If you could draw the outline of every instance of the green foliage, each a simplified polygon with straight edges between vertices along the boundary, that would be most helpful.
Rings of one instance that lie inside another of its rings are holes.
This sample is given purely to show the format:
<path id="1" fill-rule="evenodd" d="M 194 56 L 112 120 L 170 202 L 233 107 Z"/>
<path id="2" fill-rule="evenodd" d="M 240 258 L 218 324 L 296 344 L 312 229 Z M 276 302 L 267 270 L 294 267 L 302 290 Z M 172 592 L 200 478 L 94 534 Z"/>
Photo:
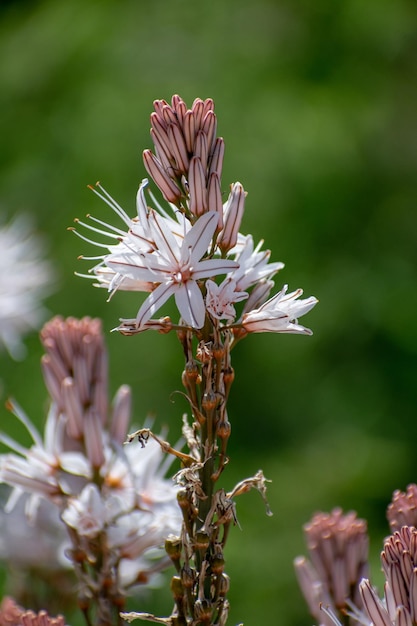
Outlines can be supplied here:
<path id="1" fill-rule="evenodd" d="M 232 466 L 236 481 L 262 467 L 271 479 L 270 498 L 276 516 L 264 519 L 262 505 L 251 493 L 239 516 L 244 534 L 236 529 L 227 563 L 232 577 L 232 623 L 311 623 L 302 605 L 290 561 L 303 550 L 301 525 L 316 510 L 342 505 L 370 518 L 375 561 L 385 532 L 384 511 L 393 489 L 417 480 L 413 454 L 417 433 L 415 386 L 417 359 L 417 229 L 415 168 L 417 160 L 417 24 L 414 0 L 338 0 L 299 0 L 213 0 L 209 3 L 188 0 L 50 1 L 7 3 L 0 10 L 0 86 L 0 211 L 9 216 L 22 211 L 33 213 L 39 230 L 44 233 L 59 276 L 59 290 L 47 301 L 51 314 L 101 316 L 106 332 L 117 325 L 118 317 L 134 317 L 142 298 L 133 294 L 118 294 L 106 305 L 106 293 L 72 274 L 89 268 L 75 257 L 92 250 L 66 231 L 74 217 L 89 213 L 106 220 L 110 212 L 85 187 L 98 179 L 132 216 L 137 185 L 145 175 L 140 152 L 150 145 L 148 118 L 153 100 L 178 93 L 190 104 L 195 97 L 214 97 L 220 128 L 227 144 L 222 188 L 239 179 L 249 193 L 243 230 L 273 250 L 272 258 L 287 263 L 276 282 L 316 295 L 322 301 L 304 322 L 315 331 L 314 337 L 254 336 L 239 344 L 233 359 L 237 375 L 230 406 L 232 429 Z M 153 410 L 159 423 L 168 423 L 173 440 L 180 431 L 180 416 L 188 407 L 172 391 L 180 388 L 181 355 L 175 337 L 152 334 L 127 338 L 108 333 L 112 389 L 125 382 L 133 386 L 137 421 Z M 34 335 L 28 339 L 29 357 L 19 365 L 0 355 L 2 400 L 11 394 L 41 424 L 46 396 L 39 370 L 40 345 Z M 14 420 L 2 411 L 2 429 Z M 147 599 L 144 610 L 158 611 Z"/>

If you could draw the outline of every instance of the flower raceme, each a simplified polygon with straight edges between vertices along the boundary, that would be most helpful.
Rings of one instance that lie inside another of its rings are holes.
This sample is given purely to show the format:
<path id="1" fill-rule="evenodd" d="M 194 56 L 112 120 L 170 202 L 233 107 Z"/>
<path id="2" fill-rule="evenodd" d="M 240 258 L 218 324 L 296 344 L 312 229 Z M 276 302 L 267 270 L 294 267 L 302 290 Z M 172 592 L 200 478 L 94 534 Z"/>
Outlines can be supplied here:
<path id="1" fill-rule="evenodd" d="M 110 408 L 108 401 L 107 357 L 99 320 L 88 318 L 78 319 L 56 317 L 43 327 L 41 337 L 46 353 L 42 360 L 44 378 L 52 400 L 43 438 L 17 403 L 9 402 L 9 408 L 26 428 L 33 441 L 31 446 L 25 447 L 4 433 L 0 433 L 0 441 L 12 451 L 0 456 L 0 482 L 8 485 L 11 489 L 4 516 L 0 516 L 0 525 L 3 533 L 0 554 L 7 554 L 5 544 L 16 545 L 16 532 L 21 543 L 25 516 L 21 516 L 23 505 L 30 524 L 27 524 L 32 544 L 36 531 L 39 539 L 46 517 L 50 531 L 49 542 L 43 540 L 52 554 L 51 561 L 56 568 L 79 567 L 79 554 L 84 554 L 83 589 L 92 598 L 99 583 L 95 578 L 93 563 L 95 558 L 109 567 L 108 578 L 113 583 L 107 597 L 117 604 L 120 593 L 127 593 L 137 584 L 146 582 L 167 565 L 161 546 L 166 536 L 180 529 L 180 513 L 176 501 L 177 487 L 165 477 L 167 461 L 156 441 L 151 441 L 139 455 L 136 446 L 124 446 L 130 418 L 130 389 L 125 384 L 120 388 Z M 22 565 L 32 566 L 31 554 L 30 550 L 20 556 Z M 15 512 L 20 514 L 19 523 L 9 524 L 4 517 Z M 25 536 L 25 547 L 30 543 Z M 101 602 L 97 592 L 97 603 Z"/>
<path id="2" fill-rule="evenodd" d="M 127 232 L 89 216 L 90 222 L 76 221 L 79 225 L 105 237 L 107 242 L 93 242 L 76 230 L 80 237 L 108 251 L 96 257 L 79 257 L 100 262 L 90 270 L 88 277 L 97 279 L 97 285 L 108 289 L 110 296 L 118 290 L 149 292 L 134 319 L 123 319 L 119 331 L 133 333 L 152 328 L 170 330 L 173 326 L 169 318 L 151 319 L 173 295 L 182 322 L 198 334 L 208 319 L 226 322 L 236 336 L 241 337 L 250 332 L 278 332 L 312 334 L 297 322 L 297 318 L 309 311 L 318 301 L 313 297 L 300 301 L 301 289 L 287 295 L 285 286 L 275 297 L 268 300 L 273 284 L 272 278 L 284 266 L 280 262 L 269 263 L 270 252 L 260 250 L 262 243 L 255 247 L 251 235 L 241 235 L 240 228 L 244 211 L 246 192 L 239 181 L 233 184 L 226 202 L 222 203 L 221 176 L 224 148 L 224 140 L 215 137 L 216 123 L 213 101 L 197 99 L 189 110 L 179 96 L 174 96 L 171 105 L 164 101 L 155 101 L 151 121 L 151 134 L 155 147 L 155 155 L 149 150 L 144 151 L 144 165 L 168 204 L 165 209 L 149 191 L 154 208 L 148 206 L 145 193 L 149 181 L 143 179 L 137 195 L 137 215 L 131 219 L 118 203 L 98 184 L 92 190 L 114 210 L 127 227 Z M 243 301 L 243 309 L 237 314 L 234 305 Z"/>

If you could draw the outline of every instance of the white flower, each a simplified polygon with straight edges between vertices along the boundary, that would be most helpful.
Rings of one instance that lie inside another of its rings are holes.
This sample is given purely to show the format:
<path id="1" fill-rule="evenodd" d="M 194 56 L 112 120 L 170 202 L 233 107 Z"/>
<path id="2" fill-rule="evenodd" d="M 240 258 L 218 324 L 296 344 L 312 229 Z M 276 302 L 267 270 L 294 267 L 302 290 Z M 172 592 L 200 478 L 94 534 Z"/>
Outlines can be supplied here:
<path id="1" fill-rule="evenodd" d="M 63 521 L 70 527 L 75 529 L 80 536 L 84 536 L 88 538 L 95 538 L 103 529 L 106 522 L 106 509 L 97 485 L 89 483 L 84 488 L 78 498 L 75 497 L 70 500 L 68 505 L 62 514 Z"/>
<path id="2" fill-rule="evenodd" d="M 151 292 L 140 308 L 136 318 L 136 328 L 144 327 L 154 313 L 173 295 L 178 309 L 185 322 L 192 327 L 200 328 L 204 325 L 205 311 L 203 296 L 197 281 L 220 274 L 225 274 L 239 266 L 231 259 L 203 258 L 207 254 L 218 224 L 219 214 L 211 210 L 200 217 L 192 226 L 180 213 L 176 212 L 177 220 L 171 219 L 159 204 L 160 215 L 154 209 L 148 211 L 144 197 L 144 189 L 148 182 L 145 178 L 140 187 L 137 198 L 137 218 L 131 220 L 120 206 L 100 187 L 101 193 L 94 190 L 102 199 L 110 205 L 129 227 L 127 233 L 94 219 L 98 223 L 107 227 L 107 232 L 78 221 L 81 225 L 119 242 L 117 245 L 95 244 L 108 249 L 110 253 L 99 256 L 101 262 L 91 270 L 102 286 L 106 286 L 111 293 L 119 289 Z M 85 237 L 77 233 L 81 238 Z"/>
<path id="3" fill-rule="evenodd" d="M 207 295 L 206 296 L 206 306 L 207 310 L 214 318 L 219 319 L 234 320 L 236 313 L 233 303 L 241 301 L 248 297 L 248 293 L 243 291 L 237 291 L 235 281 L 230 278 L 226 278 L 219 286 L 212 280 L 206 280 Z"/>
<path id="4" fill-rule="evenodd" d="M 296 300 L 304 292 L 300 289 L 288 294 L 286 284 L 281 291 L 258 308 L 245 313 L 242 318 L 241 324 L 247 332 L 272 332 L 302 334 L 311 335 L 313 331 L 302 326 L 297 323 L 297 318 L 305 314 L 313 308 L 318 301 L 315 297 L 312 296 L 303 300 Z"/>
<path id="5" fill-rule="evenodd" d="M 81 452 L 64 450 L 65 428 L 65 420 L 63 416 L 58 414 L 55 405 L 51 406 L 46 421 L 44 439 L 17 403 L 8 402 L 8 406 L 25 427 L 33 439 L 34 443 L 30 448 L 26 448 L 4 433 L 0 433 L 0 441 L 16 452 L 0 456 L 0 481 L 9 484 L 14 488 L 9 499 L 7 510 L 11 510 L 19 497 L 24 491 L 32 494 L 27 503 L 27 512 L 30 517 L 35 513 L 39 504 L 39 498 L 43 497 L 57 502 L 70 490 L 71 476 L 73 482 L 75 476 L 90 477 L 92 472 L 89 462 Z"/>
<path id="6" fill-rule="evenodd" d="M 280 270 L 284 268 L 284 264 L 280 262 L 269 263 L 271 252 L 268 250 L 261 251 L 260 249 L 263 244 L 262 239 L 254 249 L 253 239 L 251 235 L 241 236 L 239 244 L 231 252 L 236 253 L 235 260 L 239 263 L 239 267 L 229 275 L 234 279 L 238 290 L 245 290 L 257 284 L 261 280 L 270 279 Z"/>
<path id="7" fill-rule="evenodd" d="M 210 212 L 203 214 L 185 235 L 181 245 L 177 241 L 164 219 L 152 210 L 149 216 L 150 229 L 157 247 L 155 251 L 138 255 L 134 251 L 119 255 L 110 255 L 105 264 L 112 269 L 127 276 L 131 280 L 153 281 L 156 287 L 145 301 L 139 310 L 136 320 L 138 328 L 146 323 L 157 310 L 173 295 L 180 313 L 186 323 L 195 328 L 202 328 L 205 317 L 205 306 L 198 280 L 226 273 L 238 267 L 237 263 L 231 260 L 219 259 L 201 259 L 207 252 L 218 222 L 218 213 Z"/>
<path id="8" fill-rule="evenodd" d="M 38 327 L 44 316 L 44 311 L 41 305 L 40 300 L 51 291 L 53 276 L 52 268 L 48 261 L 42 259 L 41 241 L 31 230 L 30 220 L 25 216 L 19 216 L 8 224 L 0 227 L 0 248 L 2 252 L 2 269 L 0 275 L 0 347 L 4 346 L 12 357 L 16 359 L 22 358 L 26 352 L 21 340 L 25 334 Z"/>
<path id="9" fill-rule="evenodd" d="M 15 567 L 48 570 L 60 570 L 64 564 L 68 569 L 70 563 L 64 556 L 64 550 L 70 546 L 67 532 L 59 516 L 59 512 L 56 506 L 44 499 L 40 503 L 36 516 L 29 521 L 25 513 L 28 497 L 25 493 L 11 512 L 0 510 L 0 558 L 3 562 L 7 562 Z"/>

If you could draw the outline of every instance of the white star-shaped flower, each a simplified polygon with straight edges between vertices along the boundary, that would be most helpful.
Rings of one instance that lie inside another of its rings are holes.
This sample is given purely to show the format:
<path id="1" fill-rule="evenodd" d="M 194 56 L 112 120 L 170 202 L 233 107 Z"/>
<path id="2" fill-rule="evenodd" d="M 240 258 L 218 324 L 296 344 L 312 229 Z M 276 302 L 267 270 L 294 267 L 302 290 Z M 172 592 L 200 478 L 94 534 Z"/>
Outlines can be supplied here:
<path id="1" fill-rule="evenodd" d="M 319 300 L 312 296 L 306 299 L 296 300 L 303 292 L 301 288 L 291 293 L 287 294 L 288 285 L 285 285 L 282 290 L 273 297 L 268 300 L 258 308 L 245 313 L 242 318 L 241 325 L 249 332 L 273 332 L 311 335 L 312 331 L 297 323 L 297 319 L 312 309 Z"/>
<path id="2" fill-rule="evenodd" d="M 218 213 L 210 212 L 203 214 L 185 235 L 181 242 L 174 236 L 164 218 L 151 210 L 148 220 L 149 228 L 156 246 L 153 252 L 137 254 L 133 251 L 118 255 L 110 255 L 105 262 L 108 267 L 131 280 L 147 281 L 155 283 L 155 288 L 139 309 L 136 320 L 138 327 L 144 325 L 159 308 L 173 295 L 179 312 L 186 323 L 195 328 L 200 328 L 204 325 L 205 315 L 204 299 L 199 285 L 197 281 L 220 274 L 226 274 L 239 266 L 237 262 L 224 259 L 202 258 L 207 252 L 218 224 Z"/>

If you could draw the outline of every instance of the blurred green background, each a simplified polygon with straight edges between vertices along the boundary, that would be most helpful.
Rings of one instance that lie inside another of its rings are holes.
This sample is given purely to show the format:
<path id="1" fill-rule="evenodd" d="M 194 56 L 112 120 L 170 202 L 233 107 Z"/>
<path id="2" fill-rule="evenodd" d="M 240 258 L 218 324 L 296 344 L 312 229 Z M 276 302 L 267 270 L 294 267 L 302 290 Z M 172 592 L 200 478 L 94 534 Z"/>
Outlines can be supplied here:
<path id="1" fill-rule="evenodd" d="M 232 582 L 230 624 L 312 624 L 292 573 L 292 558 L 305 552 L 301 526 L 317 511 L 340 505 L 369 519 L 374 581 L 380 583 L 378 562 L 382 539 L 388 532 L 384 513 L 393 491 L 417 480 L 417 323 L 417 110 L 417 8 L 414 0 L 218 0 L 22 1 L 0 3 L 0 210 L 7 216 L 31 211 L 59 276 L 56 293 L 46 301 L 51 314 L 102 317 L 110 355 L 112 394 L 121 383 L 133 385 L 136 421 L 153 411 L 160 425 L 167 423 L 174 440 L 180 431 L 180 415 L 188 409 L 178 396 L 173 404 L 170 392 L 181 388 L 182 355 L 175 337 L 149 333 L 129 339 L 110 332 L 120 317 L 134 317 L 142 297 L 119 293 L 106 305 L 106 292 L 73 275 L 90 267 L 75 257 L 95 252 L 65 229 L 88 212 L 107 220 L 111 213 L 85 186 L 99 180 L 130 214 L 134 215 L 136 190 L 145 173 L 140 152 L 150 146 L 149 119 L 153 100 L 179 93 L 190 105 L 195 97 L 214 97 L 221 136 L 227 141 L 222 188 L 239 179 L 248 192 L 243 228 L 273 251 L 272 258 L 287 263 L 276 282 L 318 297 L 321 303 L 302 321 L 314 330 L 314 336 L 255 335 L 240 344 L 234 354 L 236 378 L 229 409 L 233 430 L 228 486 L 261 468 L 272 481 L 268 494 L 275 516 L 267 518 L 258 494 L 250 493 L 239 501 L 238 515 L 242 530 L 234 529 L 226 556 Z M 19 364 L 0 354 L 1 401 L 12 394 L 39 425 L 45 414 L 46 394 L 39 369 L 40 347 L 36 333 L 26 340 L 30 355 Z M 165 589 L 149 596 L 137 609 L 161 613 L 172 605 Z M 1 408 L 1 429 L 11 429 L 13 418 Z"/>

